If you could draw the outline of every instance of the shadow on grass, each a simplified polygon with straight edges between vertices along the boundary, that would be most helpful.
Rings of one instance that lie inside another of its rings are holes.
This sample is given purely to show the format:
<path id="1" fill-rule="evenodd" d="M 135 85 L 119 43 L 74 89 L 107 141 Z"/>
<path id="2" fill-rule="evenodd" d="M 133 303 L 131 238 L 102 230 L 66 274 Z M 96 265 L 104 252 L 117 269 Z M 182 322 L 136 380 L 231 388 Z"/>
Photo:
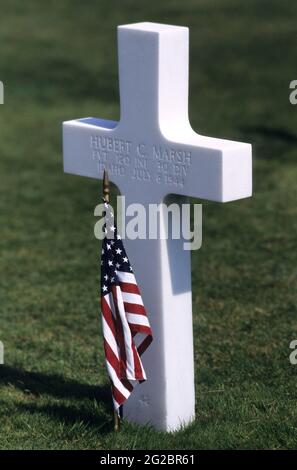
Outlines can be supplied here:
<path id="1" fill-rule="evenodd" d="M 110 418 L 104 413 L 86 408 L 88 407 L 54 404 L 41 405 L 33 404 L 18 404 L 17 409 L 21 412 L 26 412 L 32 414 L 44 414 L 51 418 L 61 423 L 65 423 L 65 424 L 75 426 L 79 429 L 86 426 L 95 428 L 96 432 L 100 431 L 100 435 L 111 433 L 113 429 L 112 417 L 111 419 L 112 414 L 110 412 Z"/>
<path id="2" fill-rule="evenodd" d="M 66 379 L 62 376 L 54 374 L 46 374 L 38 372 L 31 372 L 9 366 L 1 366 L 0 373 L 0 384 L 11 384 L 22 391 L 39 396 L 45 394 L 60 398 L 95 399 L 106 404 L 110 403 L 110 387 L 108 386 L 90 385 L 85 383 L 81 383 L 71 379 Z"/>
<path id="3" fill-rule="evenodd" d="M 62 376 L 54 374 L 46 374 L 38 372 L 31 372 L 17 368 L 4 365 L 0 367 L 0 385 L 11 385 L 27 394 L 31 394 L 37 397 L 41 397 L 48 395 L 56 398 L 65 399 L 89 399 L 91 402 L 95 400 L 102 405 L 101 409 L 96 410 L 80 405 L 74 406 L 70 405 L 56 404 L 39 405 L 35 403 L 25 404 L 17 404 L 18 409 L 32 413 L 45 413 L 51 417 L 55 417 L 62 421 L 71 423 L 72 424 L 81 422 L 86 425 L 91 425 L 102 430 L 100 432 L 110 432 L 112 423 L 107 416 L 112 416 L 112 409 L 110 389 L 109 385 L 99 386 L 86 384 L 70 379 L 66 379 Z"/>

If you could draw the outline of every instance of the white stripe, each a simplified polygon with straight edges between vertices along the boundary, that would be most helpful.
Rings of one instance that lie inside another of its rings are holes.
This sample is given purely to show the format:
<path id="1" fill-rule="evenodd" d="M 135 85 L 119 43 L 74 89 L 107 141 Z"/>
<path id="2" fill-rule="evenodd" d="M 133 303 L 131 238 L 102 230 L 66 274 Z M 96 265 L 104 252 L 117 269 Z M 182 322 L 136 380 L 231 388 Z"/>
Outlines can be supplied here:
<path id="1" fill-rule="evenodd" d="M 136 281 L 134 274 L 132 273 L 117 271 L 117 275 L 120 282 L 125 282 L 135 284 L 137 284 Z"/>
<path id="2" fill-rule="evenodd" d="M 127 319 L 129 323 L 139 325 L 150 327 L 150 325 L 147 317 L 143 315 L 141 315 L 129 313 L 126 312 Z"/>
<path id="3" fill-rule="evenodd" d="M 128 398 L 130 395 L 130 391 L 123 386 L 111 364 L 107 360 L 106 362 L 109 375 L 114 385 L 121 393 L 125 398 Z"/>
<path id="4" fill-rule="evenodd" d="M 141 297 L 139 294 L 124 292 L 122 292 L 123 301 L 126 302 L 134 304 L 141 305 L 143 306 L 143 302 Z"/>
<path id="5" fill-rule="evenodd" d="M 119 358 L 117 344 L 113 334 L 110 328 L 103 315 L 102 316 L 103 336 L 107 342 L 117 358 L 118 360 Z"/>

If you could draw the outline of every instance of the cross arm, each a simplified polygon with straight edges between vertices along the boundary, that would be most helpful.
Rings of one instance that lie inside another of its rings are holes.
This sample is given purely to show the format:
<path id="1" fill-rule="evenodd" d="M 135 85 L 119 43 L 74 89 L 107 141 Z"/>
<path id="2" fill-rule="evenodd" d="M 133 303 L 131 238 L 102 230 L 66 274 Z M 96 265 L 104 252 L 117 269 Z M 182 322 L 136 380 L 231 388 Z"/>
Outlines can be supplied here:
<path id="1" fill-rule="evenodd" d="M 170 193 L 223 202 L 235 200 L 251 196 L 252 192 L 252 164 L 251 145 L 244 143 L 201 136 L 185 126 L 174 139 L 163 129 L 160 134 L 136 138 L 122 131 L 117 122 L 93 118 L 86 118 L 63 123 L 63 138 L 64 172 L 101 179 L 104 169 L 108 169 L 111 181 L 116 184 L 124 194 L 132 185 L 139 190 L 135 192 L 141 194 L 145 191 L 160 200 Z"/>
<path id="2" fill-rule="evenodd" d="M 221 202 L 227 202 L 252 196 L 252 146 L 247 143 L 240 142 L 203 136 L 198 134 L 193 131 L 190 125 L 185 125 L 183 131 L 181 126 L 179 134 L 174 136 L 169 132 L 164 129 L 162 133 L 169 148 L 172 149 L 173 156 L 181 154 L 181 165 L 172 164 L 171 169 L 172 173 L 181 176 L 183 184 L 176 192 L 189 196 Z"/>
<path id="3" fill-rule="evenodd" d="M 64 172 L 87 177 L 99 179 L 103 179 L 103 171 L 100 173 L 100 164 L 103 164 L 103 169 L 107 166 L 108 140 L 113 134 L 113 129 L 119 124 L 115 121 L 89 117 L 85 118 L 72 120 L 63 123 L 63 162 Z"/>

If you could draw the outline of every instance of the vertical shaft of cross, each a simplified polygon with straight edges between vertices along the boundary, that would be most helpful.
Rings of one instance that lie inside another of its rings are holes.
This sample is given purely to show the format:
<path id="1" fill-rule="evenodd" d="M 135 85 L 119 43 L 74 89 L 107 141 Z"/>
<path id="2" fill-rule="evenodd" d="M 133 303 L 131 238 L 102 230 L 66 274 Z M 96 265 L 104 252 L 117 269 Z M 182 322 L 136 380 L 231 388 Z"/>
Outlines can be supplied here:
<path id="1" fill-rule="evenodd" d="M 171 230 L 169 225 L 169 239 L 163 239 L 159 237 L 155 239 L 125 239 L 125 246 L 138 282 L 145 307 L 147 311 L 154 338 L 153 342 L 142 358 L 147 377 L 147 381 L 136 386 L 132 394 L 123 407 L 123 416 L 130 421 L 138 423 L 153 423 L 157 429 L 175 430 L 194 419 L 195 411 L 193 338 L 192 314 L 190 252 L 183 249 L 183 240 L 170 238 Z M 125 203 L 126 207 L 135 202 L 141 203 L 149 214 L 149 205 L 154 202 L 160 202 L 157 195 L 152 193 L 146 194 L 133 195 L 125 190 Z M 163 233 L 164 215 L 161 211 L 160 218 L 161 233 Z M 180 223 L 180 220 L 171 220 L 171 224 Z"/>
<path id="2" fill-rule="evenodd" d="M 118 43 L 121 115 L 120 125 L 125 127 L 129 123 L 129 128 L 133 127 L 146 129 L 146 133 L 155 125 L 157 129 L 163 124 L 167 126 L 180 126 L 184 121 L 188 121 L 188 28 L 165 25 L 153 25 L 149 23 L 142 23 L 142 30 L 136 25 L 135 30 L 132 25 L 118 27 Z"/>

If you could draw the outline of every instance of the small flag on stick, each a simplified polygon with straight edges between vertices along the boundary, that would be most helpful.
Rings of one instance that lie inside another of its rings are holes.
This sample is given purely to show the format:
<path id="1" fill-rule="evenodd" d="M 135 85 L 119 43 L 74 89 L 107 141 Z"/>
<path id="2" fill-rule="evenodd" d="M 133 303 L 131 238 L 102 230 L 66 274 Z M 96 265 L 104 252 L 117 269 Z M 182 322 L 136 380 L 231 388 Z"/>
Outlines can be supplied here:
<path id="1" fill-rule="evenodd" d="M 107 369 L 112 385 L 112 395 L 115 411 L 118 416 L 121 405 L 128 399 L 133 390 L 133 382 L 146 380 L 146 375 L 140 358 L 152 341 L 152 333 L 147 315 L 135 277 L 120 236 L 118 233 L 112 209 L 109 203 L 109 189 L 106 171 L 104 175 L 103 191 L 106 210 L 105 215 L 105 237 L 102 244 L 101 273 L 101 305 L 105 353 Z M 115 421 L 115 430 L 119 422 Z"/>

